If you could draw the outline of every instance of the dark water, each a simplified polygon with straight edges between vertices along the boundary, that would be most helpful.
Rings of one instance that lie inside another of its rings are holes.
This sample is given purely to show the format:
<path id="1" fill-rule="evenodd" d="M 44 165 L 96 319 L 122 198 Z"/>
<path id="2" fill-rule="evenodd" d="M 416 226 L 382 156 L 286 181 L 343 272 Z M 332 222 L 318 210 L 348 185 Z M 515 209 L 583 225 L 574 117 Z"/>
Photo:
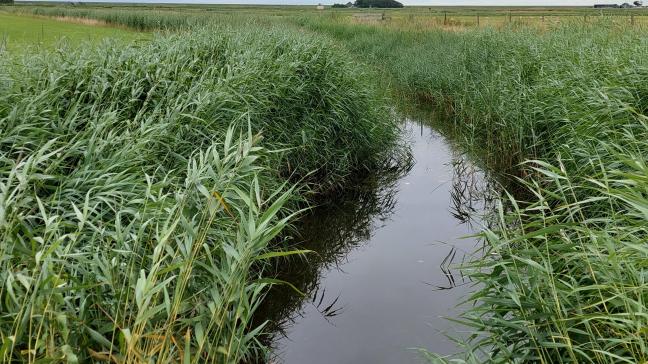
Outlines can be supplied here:
<path id="1" fill-rule="evenodd" d="M 305 218 L 299 229 L 305 242 L 298 247 L 317 251 L 298 261 L 281 263 L 280 277 L 293 283 L 308 296 L 302 298 L 286 286 L 273 290 L 262 310 L 265 316 L 279 324 L 273 343 L 275 357 L 273 363 L 299 364 L 340 363 L 420 363 L 422 358 L 413 347 L 421 347 L 442 354 L 450 354 L 459 350 L 444 334 L 456 335 L 458 328 L 442 317 L 455 317 L 460 310 L 454 306 L 471 291 L 471 284 L 454 267 L 478 248 L 477 240 L 468 236 L 479 230 L 479 223 L 467 218 L 484 207 L 484 175 L 430 127 L 407 119 L 406 128 L 414 161 L 408 173 L 369 180 L 347 195 L 337 196 Z"/>

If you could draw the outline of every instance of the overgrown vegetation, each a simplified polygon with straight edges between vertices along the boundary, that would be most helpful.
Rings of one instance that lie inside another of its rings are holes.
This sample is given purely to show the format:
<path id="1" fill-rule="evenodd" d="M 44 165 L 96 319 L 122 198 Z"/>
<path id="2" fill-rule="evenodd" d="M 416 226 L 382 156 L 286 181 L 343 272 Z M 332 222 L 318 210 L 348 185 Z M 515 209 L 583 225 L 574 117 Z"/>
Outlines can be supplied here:
<path id="1" fill-rule="evenodd" d="M 150 44 L 126 46 L 108 43 L 98 47 L 70 48 L 30 55 L 14 66 L 5 58 L 0 69 L 0 357 L 5 361 L 207 362 L 236 363 L 264 355 L 257 338 L 264 326 L 253 326 L 251 318 L 271 281 L 262 277 L 264 262 L 283 253 L 267 252 L 272 241 L 281 249 L 279 238 L 298 210 L 296 202 L 312 193 L 325 193 L 349 182 L 353 176 L 378 167 L 388 159 L 397 135 L 396 122 L 386 117 L 362 71 L 333 45 L 322 46 L 322 41 L 306 35 L 259 26 L 247 27 L 221 26 L 155 38 Z"/>
<path id="2" fill-rule="evenodd" d="M 139 31 L 162 30 L 188 30 L 193 28 L 207 25 L 211 23 L 216 23 L 215 18 L 213 14 L 203 13 L 188 14 L 174 11 L 165 11 L 130 9 L 97 8 L 93 7 L 82 8 L 76 7 L 63 7 L 59 6 L 41 7 L 15 7 L 9 10 L 15 13 L 39 16 L 78 19 L 92 19 L 102 21 L 109 25 L 126 27 L 130 29 Z"/>
<path id="3" fill-rule="evenodd" d="M 467 145 L 488 164 L 517 173 L 526 192 L 503 198 L 495 227 L 484 232 L 486 255 L 464 268 L 477 283 L 477 292 L 468 300 L 475 303 L 461 320 L 476 333 L 466 345 L 466 357 L 455 362 L 640 363 L 648 360 L 647 304 L 648 236 L 648 88 L 647 40 L 639 34 L 608 26 L 571 25 L 540 32 L 527 29 L 484 30 L 459 33 L 438 31 L 424 32 L 397 32 L 374 26 L 353 26 L 340 22 L 301 19 L 301 26 L 332 35 L 369 62 L 379 60 L 378 65 L 392 77 L 396 86 L 437 105 L 449 115 L 451 125 Z M 427 353 L 432 362 L 447 360 Z"/>
<path id="4" fill-rule="evenodd" d="M 268 240 L 282 229 L 295 207 L 286 208 L 292 193 L 281 181 L 307 179 L 313 189 L 328 190 L 345 182 L 353 170 L 373 169 L 392 145 L 394 125 L 377 115 L 370 86 L 359 77 L 359 68 L 309 36 L 273 32 L 271 37 L 250 31 L 180 36 L 157 40 L 149 47 L 80 52 L 27 61 L 24 71 L 0 74 L 0 113 L 3 160 L 0 231 L 3 235 L 1 280 L 3 356 L 15 358 L 119 357 L 135 361 L 141 354 L 176 360 L 187 355 L 194 361 L 238 361 L 258 350 L 248 319 L 262 295 L 264 282 L 251 266 L 263 256 Z M 421 29 L 414 31 L 350 23 L 348 17 L 299 18 L 295 24 L 332 37 L 387 74 L 394 86 L 443 110 L 456 136 L 488 166 L 517 176 L 520 189 L 503 198 L 493 226 L 484 232 L 486 255 L 464 268 L 478 284 L 463 320 L 475 333 L 458 362 L 527 362 L 640 363 L 648 361 L 647 269 L 648 203 L 648 67 L 647 42 L 640 28 L 630 31 L 599 21 L 595 25 L 577 21 L 539 31 L 511 24 L 499 30 L 483 29 L 461 32 Z M 41 15 L 88 17 L 139 29 L 185 29 L 207 22 L 209 17 L 99 10 L 51 8 Z M 431 361 L 449 361 L 427 352 Z"/>

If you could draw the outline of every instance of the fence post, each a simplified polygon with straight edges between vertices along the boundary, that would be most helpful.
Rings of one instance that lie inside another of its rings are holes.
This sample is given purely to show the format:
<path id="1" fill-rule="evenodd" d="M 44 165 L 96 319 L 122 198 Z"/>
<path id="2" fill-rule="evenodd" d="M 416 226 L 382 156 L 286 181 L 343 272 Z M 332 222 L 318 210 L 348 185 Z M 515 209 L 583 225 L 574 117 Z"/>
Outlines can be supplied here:
<path id="1" fill-rule="evenodd" d="M 508 18 L 510 24 L 512 21 L 512 17 L 511 12 L 509 9 Z"/>
<path id="2" fill-rule="evenodd" d="M 480 17 L 481 16 L 477 15 L 477 25 L 479 28 L 480 24 Z"/>
<path id="3" fill-rule="evenodd" d="M 635 23 L 634 14 L 631 14 L 631 25 L 633 25 L 634 27 Z"/>
<path id="4" fill-rule="evenodd" d="M 444 25 L 447 25 L 447 11 L 444 11 Z"/>

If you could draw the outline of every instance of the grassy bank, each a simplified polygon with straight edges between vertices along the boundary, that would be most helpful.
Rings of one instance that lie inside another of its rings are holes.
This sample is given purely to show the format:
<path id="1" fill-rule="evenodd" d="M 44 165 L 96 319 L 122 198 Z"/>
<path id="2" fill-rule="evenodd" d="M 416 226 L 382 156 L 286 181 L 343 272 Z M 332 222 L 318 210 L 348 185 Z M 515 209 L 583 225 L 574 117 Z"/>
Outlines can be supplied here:
<path id="1" fill-rule="evenodd" d="M 495 227 L 484 232 L 487 259 L 478 259 L 465 269 L 477 283 L 477 291 L 469 300 L 474 303 L 462 319 L 476 334 L 466 346 L 468 362 L 523 362 L 636 363 L 648 361 L 648 318 L 646 314 L 648 254 L 645 244 L 648 238 L 648 108 L 646 103 L 648 79 L 647 42 L 640 32 L 630 32 L 610 24 L 606 27 L 578 24 L 542 32 L 524 28 L 462 32 L 431 31 L 427 32 L 396 31 L 372 25 L 353 25 L 332 19 L 303 18 L 297 23 L 313 31 L 329 34 L 388 75 L 396 87 L 436 105 L 448 115 L 450 125 L 468 148 L 490 167 L 516 172 L 526 192 L 525 199 L 503 198 Z M 428 353 L 431 361 L 444 360 Z"/>
<path id="2" fill-rule="evenodd" d="M 170 36 L 159 36 L 147 44 L 127 46 L 108 43 L 95 47 L 65 49 L 26 56 L 21 64 L 7 63 L 0 67 L 0 231 L 0 353 L 3 361 L 108 361 L 121 362 L 164 361 L 235 363 L 264 354 L 256 338 L 263 326 L 252 326 L 251 319 L 270 282 L 262 278 L 263 264 L 272 257 L 267 245 L 275 241 L 296 213 L 296 200 L 342 186 L 364 170 L 380 168 L 394 145 L 397 132 L 396 123 L 385 115 L 362 71 L 333 45 L 322 45 L 321 39 L 293 32 L 245 24 L 185 32 Z"/>

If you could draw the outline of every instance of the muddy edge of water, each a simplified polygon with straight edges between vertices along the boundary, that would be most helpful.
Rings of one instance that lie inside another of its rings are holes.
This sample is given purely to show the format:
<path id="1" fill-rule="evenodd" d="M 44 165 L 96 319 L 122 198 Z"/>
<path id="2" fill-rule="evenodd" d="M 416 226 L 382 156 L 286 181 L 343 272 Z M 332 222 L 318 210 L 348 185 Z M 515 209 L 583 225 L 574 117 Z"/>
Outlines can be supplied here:
<path id="1" fill-rule="evenodd" d="M 271 343 L 274 349 L 273 363 L 297 364 L 308 363 L 418 363 L 421 357 L 412 347 L 421 347 L 443 354 L 451 354 L 459 349 L 445 335 L 461 335 L 457 327 L 443 317 L 454 317 L 461 311 L 455 307 L 472 289 L 471 283 L 454 267 L 478 249 L 478 240 L 469 236 L 480 230 L 481 221 L 473 219 L 488 206 L 491 196 L 489 182 L 483 173 L 425 120 L 404 119 L 404 129 L 414 160 L 411 169 L 405 173 L 370 177 L 362 184 L 315 209 L 301 220 L 298 226 L 302 241 L 294 247 L 315 251 L 303 257 L 277 262 L 276 276 L 290 282 L 307 295 L 302 297 L 286 285 L 272 288 L 258 315 L 271 321 L 270 328 L 274 333 Z"/>

